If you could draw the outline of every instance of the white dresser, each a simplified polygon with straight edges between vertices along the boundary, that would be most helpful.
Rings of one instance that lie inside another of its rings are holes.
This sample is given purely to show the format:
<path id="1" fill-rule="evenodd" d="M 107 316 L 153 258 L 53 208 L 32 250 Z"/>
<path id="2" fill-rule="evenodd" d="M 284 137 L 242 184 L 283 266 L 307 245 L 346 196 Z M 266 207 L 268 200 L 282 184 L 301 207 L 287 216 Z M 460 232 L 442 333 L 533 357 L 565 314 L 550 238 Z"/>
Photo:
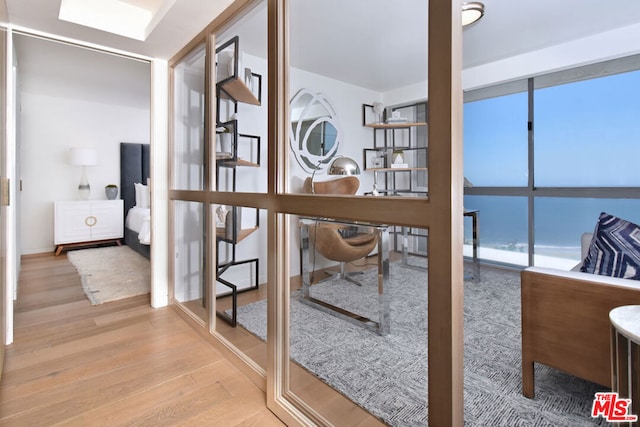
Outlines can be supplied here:
<path id="1" fill-rule="evenodd" d="M 123 237 L 123 200 L 113 200 L 65 201 L 56 201 L 54 207 L 54 242 L 56 246 L 56 255 L 60 254 L 63 249 L 70 247 L 91 244 L 112 242 L 120 245 Z"/>

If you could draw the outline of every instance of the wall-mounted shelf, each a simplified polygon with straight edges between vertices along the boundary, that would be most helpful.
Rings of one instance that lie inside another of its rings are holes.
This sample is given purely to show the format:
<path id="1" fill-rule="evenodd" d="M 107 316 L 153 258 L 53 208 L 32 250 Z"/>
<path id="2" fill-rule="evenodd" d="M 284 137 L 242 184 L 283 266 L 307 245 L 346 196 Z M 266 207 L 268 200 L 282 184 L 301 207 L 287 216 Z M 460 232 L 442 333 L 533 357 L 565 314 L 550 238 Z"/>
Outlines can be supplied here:
<path id="1" fill-rule="evenodd" d="M 238 133 L 238 120 L 231 120 L 223 123 L 218 123 L 216 133 L 217 137 L 216 150 L 217 167 L 235 167 L 239 166 L 246 167 L 260 167 L 260 144 L 261 140 L 260 136 Z"/>
<path id="2" fill-rule="evenodd" d="M 407 167 L 405 168 L 368 168 L 365 170 L 369 170 L 375 172 L 393 172 L 412 171 L 427 171 L 428 169 L 429 168 L 417 167 Z"/>
<path id="3" fill-rule="evenodd" d="M 257 226 L 249 228 L 243 229 L 238 230 L 236 235 L 231 237 L 227 235 L 227 230 L 223 227 L 216 227 L 216 236 L 218 240 L 228 243 L 239 243 L 254 232 L 260 228 Z"/>
<path id="4" fill-rule="evenodd" d="M 239 39 L 238 35 L 216 48 L 216 74 L 219 78 L 216 84 L 217 103 L 216 116 L 216 170 L 218 190 L 236 191 L 236 168 L 241 167 L 260 168 L 260 136 L 240 133 L 238 129 L 238 120 L 232 119 L 238 111 L 238 104 L 261 106 L 262 76 L 252 72 L 249 68 L 239 69 Z M 259 209 L 255 213 L 255 226 L 251 227 L 241 228 L 243 206 L 232 206 L 225 219 L 225 227 L 216 227 L 216 239 L 218 247 L 216 254 L 216 282 L 228 287 L 229 291 L 216 297 L 231 296 L 232 300 L 231 315 L 218 311 L 216 315 L 234 327 L 237 323 L 237 294 L 244 291 L 258 288 L 259 272 L 259 258 L 237 260 L 235 247 L 259 229 Z M 224 273 L 235 267 L 249 265 L 249 273 L 253 268 L 254 276 L 250 281 L 254 283 L 250 287 L 239 288 L 238 284 L 223 278 Z M 227 249 L 231 255 L 225 260 L 219 259 L 221 247 Z M 224 182 L 220 179 L 221 169 L 225 171 L 225 177 L 230 176 Z M 225 109 L 220 108 L 224 101 Z M 230 113 L 232 106 L 234 115 Z M 220 117 L 228 117 L 223 121 Z"/>
<path id="5" fill-rule="evenodd" d="M 373 130 L 373 141 L 372 148 L 363 148 L 363 170 L 374 172 L 374 188 L 371 194 L 396 195 L 410 195 L 427 196 L 427 169 L 428 150 L 426 138 L 426 122 L 421 120 L 420 116 L 410 112 L 405 119 L 401 118 L 399 109 L 390 119 L 385 110 L 377 119 L 369 113 L 372 107 L 365 104 L 363 108 L 363 126 Z M 370 122 L 379 119 L 380 123 Z"/>
<path id="6" fill-rule="evenodd" d="M 376 129 L 397 129 L 413 127 L 422 126 L 426 126 L 426 123 L 420 122 L 398 122 L 394 123 L 373 123 L 365 124 L 365 127 L 368 127 Z"/>
<path id="7" fill-rule="evenodd" d="M 252 105 L 261 106 L 261 101 L 239 77 L 234 76 L 218 83 L 218 88 L 220 92 L 220 96 L 225 99 L 229 99 L 234 101 Z M 261 91 L 261 76 L 255 73 L 251 73 L 252 79 L 255 78 L 258 82 L 258 95 Z"/>

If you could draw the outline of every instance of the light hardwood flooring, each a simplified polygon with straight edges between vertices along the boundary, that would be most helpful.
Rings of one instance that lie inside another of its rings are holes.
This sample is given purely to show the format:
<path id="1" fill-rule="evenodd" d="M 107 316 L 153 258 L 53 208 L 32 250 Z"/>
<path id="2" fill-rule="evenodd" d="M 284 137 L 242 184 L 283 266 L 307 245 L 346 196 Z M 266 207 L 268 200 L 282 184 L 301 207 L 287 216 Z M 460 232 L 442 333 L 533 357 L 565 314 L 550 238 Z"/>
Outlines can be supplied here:
<path id="1" fill-rule="evenodd" d="M 107 426 L 205 426 L 279 426 L 284 425 L 265 407 L 265 394 L 225 358 L 172 308 L 152 309 L 147 295 L 92 307 L 81 290 L 79 277 L 64 254 L 57 257 L 50 255 L 24 257 L 21 272 L 18 299 L 15 306 L 15 328 L 14 343 L 7 348 L 0 390 L 0 424 L 8 426 L 50 426 L 54 425 Z"/>

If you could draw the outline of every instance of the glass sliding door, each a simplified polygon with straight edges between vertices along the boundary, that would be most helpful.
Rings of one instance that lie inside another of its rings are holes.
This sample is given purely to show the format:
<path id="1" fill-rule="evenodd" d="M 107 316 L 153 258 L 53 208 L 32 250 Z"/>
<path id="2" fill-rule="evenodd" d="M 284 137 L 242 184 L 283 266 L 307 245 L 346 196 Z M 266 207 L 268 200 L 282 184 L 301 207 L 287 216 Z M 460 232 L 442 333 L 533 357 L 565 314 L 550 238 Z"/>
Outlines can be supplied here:
<path id="1" fill-rule="evenodd" d="M 220 203 L 213 206 L 216 230 L 215 243 L 216 257 L 211 276 L 214 287 L 216 309 L 215 332 L 237 351 L 241 352 L 260 373 L 266 372 L 267 366 L 266 326 L 267 306 L 267 236 L 267 210 L 247 205 L 247 199 L 257 204 L 267 194 L 267 161 L 268 155 L 267 132 L 267 100 L 268 96 L 267 73 L 267 1 L 256 1 L 221 31 L 215 31 L 215 80 L 211 86 L 216 98 L 215 127 L 215 170 L 210 171 L 215 175 L 214 195 L 238 195 L 237 203 Z M 260 332 L 255 331 L 256 321 Z"/>
<path id="2" fill-rule="evenodd" d="M 173 226 L 174 232 L 174 299 L 204 323 L 207 319 L 206 287 L 205 242 L 205 207 L 203 203 L 183 201 L 175 201 L 173 214 L 174 222 Z"/>
<path id="3" fill-rule="evenodd" d="M 7 60 L 7 33 L 4 28 L 0 28 L 0 129 L 2 129 L 0 136 L 0 249 L 0 373 L 3 366 L 7 333 L 6 329 L 7 325 L 6 316 L 7 310 L 5 302 L 7 298 L 7 281 L 6 277 L 7 261 L 7 207 L 9 203 L 8 182 L 5 165 L 6 141 L 6 124 L 7 90 L 6 66 Z"/>
<path id="4" fill-rule="evenodd" d="M 453 227 L 448 219 L 451 208 L 462 226 L 462 200 L 451 201 L 451 166 L 461 173 L 461 157 L 435 165 L 441 211 L 429 215 L 431 192 L 427 185 L 432 163 L 427 155 L 428 112 L 391 111 L 384 103 L 385 95 L 404 85 L 415 85 L 417 99 L 427 99 L 427 3 L 392 4 L 379 0 L 366 4 L 373 34 L 361 37 L 376 65 L 395 60 L 403 72 L 380 74 L 375 66 L 364 69 L 352 53 L 362 47 L 352 36 L 350 22 L 364 18 L 357 2 L 287 0 L 235 1 L 203 34 L 206 40 L 194 40 L 173 62 L 174 136 L 170 199 L 174 218 L 171 224 L 175 251 L 170 260 L 174 270 L 174 300 L 198 318 L 219 343 L 244 362 L 257 383 L 265 384 L 268 406 L 287 424 L 363 423 L 369 425 L 404 424 L 407 415 L 396 411 L 409 400 L 420 409 L 411 422 L 424 423 L 431 411 L 435 421 L 462 416 L 462 383 L 452 383 L 451 369 L 461 372 L 461 321 L 462 247 L 435 253 L 435 266 L 426 271 L 426 238 L 451 247 Z M 405 42 L 415 44 L 415 61 L 394 56 L 392 37 L 379 31 L 392 18 L 415 30 Z M 394 378 L 399 371 L 394 355 L 375 351 L 382 339 L 386 348 L 412 346 L 403 363 L 412 367 L 411 397 Z M 376 396 L 372 405 L 357 390 L 362 383 L 357 366 L 375 367 L 374 354 L 384 366 L 378 373 L 390 380 L 378 391 L 375 380 L 364 393 Z M 461 142 L 442 121 L 434 152 L 449 159 Z M 336 258 L 337 248 L 321 253 L 322 230 L 338 235 L 358 254 Z M 429 393 L 437 403 L 429 409 L 427 363 L 433 375 L 444 375 L 437 384 L 449 383 L 451 395 Z M 411 302 L 402 297 L 402 275 L 410 274 L 417 289 Z M 394 335 L 402 330 L 402 315 L 416 316 L 407 321 L 417 327 L 412 340 Z M 440 348 L 425 338 L 430 323 L 445 325 L 434 331 Z M 321 377 L 339 363 L 345 373 L 331 379 Z M 390 176 L 389 185 L 376 192 L 376 176 Z M 445 58 L 451 56 L 451 40 L 439 45 Z M 461 91 L 449 73 L 440 80 L 440 86 L 453 84 Z M 298 304 L 306 295 L 321 302 L 315 305 Z M 436 273 L 436 286 L 425 286 L 431 272 Z M 397 396 L 391 407 L 383 401 L 389 393 Z M 349 277 L 348 286 L 336 287 L 340 278 Z M 435 9 L 454 22 L 460 17 Z M 314 34 L 324 42 L 315 45 L 308 36 Z M 435 309 L 426 310 L 427 300 L 436 300 Z M 417 101 L 404 99 L 392 105 L 409 104 Z M 316 231 L 306 221 L 321 224 Z M 331 330 L 322 325 L 335 321 Z M 447 293 L 457 293 L 454 303 Z M 399 244 L 391 251 L 392 238 Z M 433 225 L 436 234 L 426 232 Z"/>
<path id="5" fill-rule="evenodd" d="M 246 1 L 233 4 L 238 14 L 221 28 L 215 25 L 210 27 L 207 35 L 188 51 L 181 54 L 173 65 L 173 98 L 174 108 L 171 181 L 173 254 L 173 296 L 175 301 L 234 352 L 242 356 L 263 377 L 267 362 L 266 335 L 253 334 L 245 327 L 257 316 L 246 314 L 255 307 L 261 308 L 260 317 L 266 326 L 267 246 L 266 210 L 260 208 L 267 191 L 267 80 L 266 33 L 267 3 Z"/>
<path id="6" fill-rule="evenodd" d="M 172 181 L 171 188 L 179 190 L 205 190 L 204 176 L 205 160 L 205 130 L 204 126 L 205 114 L 205 45 L 201 44 L 188 54 L 174 69 L 174 126 L 172 163 Z"/>
<path id="7" fill-rule="evenodd" d="M 427 78 L 427 3 L 368 1 L 365 13 L 352 2 L 293 0 L 287 2 L 290 48 L 290 67 L 287 71 L 289 120 L 286 124 L 289 172 L 281 197 L 287 207 L 282 220 L 289 228 L 289 279 L 279 291 L 288 293 L 283 302 L 288 309 L 286 334 L 288 354 L 284 389 L 286 398 L 317 423 L 339 425 L 425 425 L 428 421 L 428 328 L 427 245 L 431 237 L 423 222 L 427 198 L 432 198 L 428 179 L 432 163 L 427 122 L 426 100 Z M 412 30 L 410 34 L 385 35 L 385 23 L 391 22 Z M 366 19 L 372 31 L 354 36 L 350 22 Z M 410 59 L 396 55 L 395 43 L 410 45 L 415 55 Z M 411 98 L 399 98 L 395 91 L 411 84 Z M 398 73 L 384 74 L 387 62 L 398 63 Z M 437 144 L 436 151 L 452 144 Z M 385 97 L 396 101 L 385 106 Z M 367 55 L 367 66 L 359 59 Z M 313 40 L 324 40 L 321 47 Z"/>
<path id="8" fill-rule="evenodd" d="M 290 298 L 290 390 L 333 425 L 421 425 L 427 423 L 427 394 L 428 385 L 427 362 L 427 257 L 418 255 L 408 246 L 395 251 L 390 244 L 393 230 L 410 230 L 393 224 L 372 224 L 313 217 L 298 217 L 296 230 L 291 230 L 299 236 L 301 250 L 295 257 L 300 264 L 300 274 L 292 275 L 292 286 Z M 417 235 L 426 234 L 423 229 L 413 229 Z"/>
<path id="9" fill-rule="evenodd" d="M 203 42 L 186 55 L 173 69 L 173 140 L 171 156 L 171 190 L 178 191 L 202 192 L 207 188 L 205 178 L 206 172 L 205 114 L 207 110 L 205 94 L 205 69 L 206 51 Z M 206 272 L 209 267 L 206 262 L 207 251 L 206 238 L 208 207 L 205 203 L 185 200 L 174 200 L 172 204 L 173 270 L 173 299 L 182 307 L 204 324 L 208 322 L 206 283 Z"/>

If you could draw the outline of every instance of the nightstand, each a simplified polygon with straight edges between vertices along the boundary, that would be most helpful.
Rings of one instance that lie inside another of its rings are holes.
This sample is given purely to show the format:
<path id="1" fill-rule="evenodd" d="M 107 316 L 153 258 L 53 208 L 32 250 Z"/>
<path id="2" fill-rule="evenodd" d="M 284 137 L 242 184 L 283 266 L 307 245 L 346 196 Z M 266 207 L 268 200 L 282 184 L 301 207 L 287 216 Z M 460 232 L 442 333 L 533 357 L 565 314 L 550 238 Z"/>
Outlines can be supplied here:
<path id="1" fill-rule="evenodd" d="M 114 243 L 120 246 L 123 235 L 123 200 L 60 201 L 56 201 L 54 207 L 54 243 L 56 247 L 55 255 L 59 255 L 63 249 L 74 247 L 107 243 Z"/>

